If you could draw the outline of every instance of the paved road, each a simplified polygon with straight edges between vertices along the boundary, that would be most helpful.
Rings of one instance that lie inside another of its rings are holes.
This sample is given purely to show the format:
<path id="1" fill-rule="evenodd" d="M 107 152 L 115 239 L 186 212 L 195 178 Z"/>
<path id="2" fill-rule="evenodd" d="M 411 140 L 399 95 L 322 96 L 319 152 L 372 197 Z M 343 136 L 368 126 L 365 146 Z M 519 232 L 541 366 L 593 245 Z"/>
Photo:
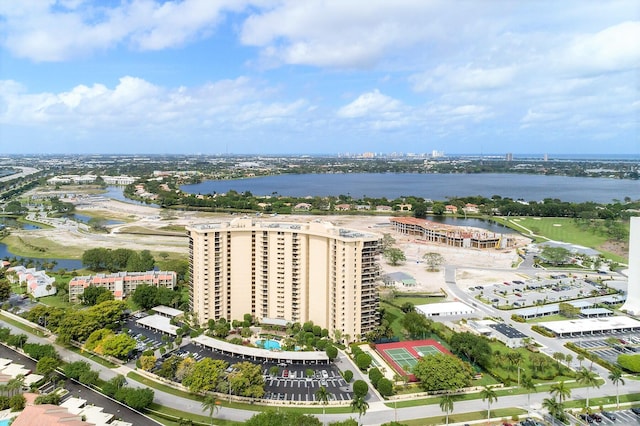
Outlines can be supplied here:
<path id="1" fill-rule="evenodd" d="M 370 408 L 362 419 L 364 425 L 376 425 L 391 421 L 397 417 L 400 421 L 443 415 L 437 404 L 425 406 L 412 407 L 395 410 L 386 406 L 375 397 L 369 399 Z M 155 402 L 162 405 L 184 411 L 205 415 L 199 402 L 181 398 L 155 389 Z M 502 396 L 492 405 L 492 409 L 497 408 L 520 407 L 528 410 L 527 395 Z M 217 418 L 239 421 L 245 421 L 256 413 L 254 412 L 223 407 L 217 414 Z M 486 403 L 480 400 L 455 402 L 454 413 L 486 410 Z M 102 379 L 108 379 L 120 373 L 125 374 L 130 370 L 127 366 L 116 369 L 110 369 L 89 360 L 94 370 L 99 371 Z M 598 389 L 589 389 L 590 398 L 606 395 L 610 397 L 612 403 L 615 402 L 616 387 L 608 381 Z M 60 347 L 56 347 L 65 361 L 88 360 L 83 357 Z M 620 388 L 621 393 L 640 392 L 640 382 L 632 380 L 627 380 L 626 385 Z M 548 393 L 532 393 L 531 400 L 533 410 L 540 409 L 542 399 L 549 397 Z M 357 414 L 326 414 L 327 421 L 340 421 L 352 417 L 357 418 Z M 572 390 L 571 399 L 581 399 L 586 398 L 587 394 L 586 388 Z M 35 336 L 29 336 L 29 341 L 41 343 L 52 343 L 47 339 Z M 129 386 L 144 387 L 144 385 L 128 378 Z M 16 334 L 25 332 L 7 324 Z M 340 362 L 350 362 L 344 359 Z"/>
<path id="2" fill-rule="evenodd" d="M 86 400 L 88 405 L 91 404 L 104 408 L 103 412 L 113 414 L 115 417 L 131 423 L 137 426 L 156 426 L 158 423 L 130 409 L 130 408 L 86 387 L 69 380 L 66 380 L 64 386 L 73 396 Z M 8 348 L 4 345 L 0 345 L 0 358 L 4 358 L 11 359 L 17 363 L 24 365 L 33 371 L 36 369 L 36 363 L 30 359 L 13 350 Z"/>

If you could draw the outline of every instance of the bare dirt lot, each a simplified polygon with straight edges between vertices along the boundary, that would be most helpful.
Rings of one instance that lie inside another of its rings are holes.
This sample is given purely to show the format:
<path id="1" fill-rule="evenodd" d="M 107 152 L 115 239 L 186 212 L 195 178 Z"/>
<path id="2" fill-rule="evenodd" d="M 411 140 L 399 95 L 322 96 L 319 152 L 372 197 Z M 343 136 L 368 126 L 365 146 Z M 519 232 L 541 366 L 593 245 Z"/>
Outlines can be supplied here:
<path id="1" fill-rule="evenodd" d="M 97 197 L 78 196 L 70 200 L 76 204 L 76 213 L 122 221 L 122 224 L 110 225 L 108 233 L 91 233 L 85 225 L 68 222 L 54 228 L 32 231 L 14 231 L 23 241 L 48 239 L 54 251 L 61 250 L 76 254 L 90 248 L 100 247 L 111 248 L 128 248 L 138 250 L 149 250 L 156 253 L 172 253 L 176 256 L 186 256 L 188 248 L 184 225 L 230 220 L 238 216 L 233 215 L 167 210 Z M 458 268 L 457 281 L 459 285 L 466 286 L 514 280 L 521 276 L 512 267 L 517 260 L 516 249 L 497 250 L 493 249 L 486 250 L 457 248 L 435 244 L 428 244 L 394 232 L 387 216 L 365 216 L 343 215 L 318 216 L 298 215 L 280 215 L 276 217 L 262 216 L 257 220 L 305 222 L 316 220 L 328 221 L 336 225 L 382 234 L 389 233 L 395 238 L 397 247 L 403 251 L 408 260 L 397 266 L 390 265 L 382 258 L 380 262 L 382 273 L 401 271 L 413 276 L 418 284 L 414 287 L 399 289 L 403 291 L 437 292 L 446 287 L 443 266 L 436 272 L 428 272 L 421 256 L 429 252 L 442 254 L 445 265 L 453 265 Z M 528 239 L 522 238 L 517 242 L 519 246 L 526 245 Z"/>

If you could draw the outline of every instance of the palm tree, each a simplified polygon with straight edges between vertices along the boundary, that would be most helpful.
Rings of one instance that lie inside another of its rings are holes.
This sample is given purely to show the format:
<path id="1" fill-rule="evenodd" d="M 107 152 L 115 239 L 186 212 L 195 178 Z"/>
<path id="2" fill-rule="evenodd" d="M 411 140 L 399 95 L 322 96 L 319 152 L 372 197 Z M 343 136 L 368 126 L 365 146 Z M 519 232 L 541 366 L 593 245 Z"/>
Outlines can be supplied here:
<path id="1" fill-rule="evenodd" d="M 322 386 L 315 392 L 315 396 L 318 401 L 323 405 L 323 425 L 325 421 L 325 416 L 326 406 L 328 403 L 329 399 L 331 395 L 324 386 Z"/>
<path id="2" fill-rule="evenodd" d="M 567 387 L 564 381 L 561 381 L 550 386 L 550 393 L 562 404 L 566 399 L 570 397 L 571 393 L 571 389 Z"/>
<path id="3" fill-rule="evenodd" d="M 616 387 L 616 397 L 617 407 L 619 410 L 619 384 L 625 385 L 625 381 L 622 377 L 622 371 L 618 369 L 614 369 L 616 370 L 611 371 L 608 377 Z"/>
<path id="4" fill-rule="evenodd" d="M 449 423 L 449 414 L 453 411 L 454 407 L 454 397 L 451 393 L 447 393 L 442 396 L 439 405 L 442 411 L 446 412 L 446 425 L 450 424 Z"/>
<path id="5" fill-rule="evenodd" d="M 212 395 L 206 395 L 202 403 L 202 407 L 203 411 L 209 411 L 209 416 L 211 421 L 211 425 L 213 425 L 213 415 L 219 410 L 219 406 L 220 402 Z"/>
<path id="6" fill-rule="evenodd" d="M 483 403 L 486 399 L 488 404 L 487 416 L 487 420 L 491 419 L 490 418 L 490 407 L 492 403 L 497 401 L 497 395 L 492 386 L 485 386 L 481 391 L 480 393 Z"/>
<path id="7" fill-rule="evenodd" d="M 585 358 L 584 355 L 580 354 L 578 354 L 576 358 L 577 359 L 579 363 L 579 367 L 582 368 L 582 362 L 583 362 Z"/>
<path id="8" fill-rule="evenodd" d="M 528 403 L 529 409 L 531 408 L 530 399 L 531 390 L 532 391 L 536 392 L 536 386 L 531 377 L 527 375 L 523 375 L 522 379 L 521 380 L 521 386 L 525 389 L 527 390 Z"/>
<path id="9" fill-rule="evenodd" d="M 587 385 L 587 390 L 586 407 L 589 408 L 589 388 L 594 387 L 599 388 L 600 384 L 598 381 L 598 375 L 594 372 L 589 369 L 583 368 L 576 373 L 576 379 L 577 383 Z"/>
<path id="10" fill-rule="evenodd" d="M 564 417 L 564 408 L 563 403 L 554 398 L 545 398 L 542 402 L 542 407 L 548 410 L 549 414 L 558 420 L 562 420 Z"/>
<path id="11" fill-rule="evenodd" d="M 359 396 L 355 396 L 350 405 L 353 412 L 354 411 L 358 411 L 359 415 L 358 420 L 358 424 L 360 424 L 360 420 L 362 416 L 366 414 L 367 409 L 369 408 L 369 404 L 365 401 L 364 397 Z"/>

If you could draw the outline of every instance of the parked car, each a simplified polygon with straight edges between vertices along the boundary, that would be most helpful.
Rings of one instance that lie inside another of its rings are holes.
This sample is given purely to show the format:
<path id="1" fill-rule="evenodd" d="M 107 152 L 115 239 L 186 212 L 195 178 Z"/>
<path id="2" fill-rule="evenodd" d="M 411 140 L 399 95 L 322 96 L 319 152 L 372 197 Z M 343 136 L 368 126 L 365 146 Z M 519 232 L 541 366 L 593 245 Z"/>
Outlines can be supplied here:
<path id="1" fill-rule="evenodd" d="M 589 415 L 585 414 L 580 414 L 579 416 L 582 420 L 587 422 L 588 423 L 593 423 L 594 421 Z"/>
<path id="2" fill-rule="evenodd" d="M 593 413 L 589 415 L 596 423 L 598 423 L 602 422 L 602 416 L 596 413 Z"/>
<path id="3" fill-rule="evenodd" d="M 614 421 L 616 420 L 616 417 L 614 413 L 606 411 L 602 411 L 601 414 L 608 419 Z"/>
<path id="4" fill-rule="evenodd" d="M 633 407 L 635 408 L 631 408 L 631 411 L 635 414 L 639 416 L 640 416 L 640 408 L 639 408 Z"/>

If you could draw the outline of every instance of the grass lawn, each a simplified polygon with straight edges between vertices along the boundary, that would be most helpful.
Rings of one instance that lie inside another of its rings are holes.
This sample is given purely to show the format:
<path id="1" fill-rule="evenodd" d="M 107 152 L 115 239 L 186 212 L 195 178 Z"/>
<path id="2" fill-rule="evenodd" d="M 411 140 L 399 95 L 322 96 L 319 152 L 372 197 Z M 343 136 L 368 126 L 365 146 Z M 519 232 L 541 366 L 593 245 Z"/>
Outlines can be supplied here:
<path id="1" fill-rule="evenodd" d="M 447 297 L 419 297 L 403 296 L 399 296 L 394 298 L 393 303 L 397 305 L 401 306 L 406 303 L 412 303 L 414 306 L 419 305 L 435 303 L 439 303 L 445 301 Z"/>
<path id="2" fill-rule="evenodd" d="M 211 425 L 211 420 L 203 410 L 202 414 L 197 414 L 189 412 L 185 412 L 153 403 L 146 411 L 145 409 L 146 414 L 165 425 L 172 426 L 179 426 L 179 419 L 187 419 L 202 425 Z M 241 422 L 237 422 L 216 418 L 223 413 L 224 408 L 220 408 L 218 412 L 213 414 L 215 425 L 225 426 L 238 425 L 242 424 Z M 168 418 L 173 419 L 173 420 L 166 419 Z"/>
<path id="3" fill-rule="evenodd" d="M 77 305 L 68 301 L 68 295 L 62 296 L 57 295 L 48 296 L 39 298 L 38 301 L 48 306 L 60 308 L 72 308 Z"/>
<path id="4" fill-rule="evenodd" d="M 22 234 L 21 236 L 15 235 L 9 235 L 1 241 L 6 244 L 9 251 L 21 257 L 46 258 L 78 259 L 82 257 L 84 250 L 79 247 L 58 244 L 44 237 L 31 236 Z"/>
<path id="5" fill-rule="evenodd" d="M 449 424 L 468 422 L 485 419 L 487 415 L 487 410 L 472 412 L 468 413 L 452 414 L 449 417 Z M 525 415 L 527 411 L 522 409 L 514 408 L 508 408 L 506 409 L 497 409 L 491 410 L 491 417 L 496 418 L 501 418 L 509 422 L 511 422 L 512 417 Z M 401 423 L 411 426 L 434 425 L 441 425 L 445 424 L 446 415 L 443 415 L 421 419 L 407 420 L 403 420 Z M 491 424 L 502 424 L 502 421 Z"/>
<path id="6" fill-rule="evenodd" d="M 42 332 L 39 330 L 15 320 L 7 316 L 0 313 L 0 317 L 3 321 L 29 333 L 33 334 L 37 336 L 42 336 Z"/>
<path id="7" fill-rule="evenodd" d="M 542 236 L 545 239 L 567 242 L 600 250 L 604 243 L 608 242 L 608 237 L 588 230 L 581 229 L 579 225 L 572 218 L 546 218 L 518 217 L 509 219 L 507 225 L 522 232 L 527 235 L 528 231 L 522 228 L 530 229 L 534 234 Z M 602 251 L 604 256 L 618 262 L 626 262 L 626 259 L 612 253 Z M 624 224 L 628 231 L 629 224 Z M 499 222 L 505 223 L 504 219 Z"/>
<path id="8" fill-rule="evenodd" d="M 559 314 L 553 314 L 555 315 L 550 315 L 542 317 L 535 318 L 530 320 L 527 320 L 527 323 L 541 323 L 545 322 L 554 321 L 567 320 L 567 318 Z"/>
<path id="9" fill-rule="evenodd" d="M 86 358 L 91 360 L 104 366 L 108 368 L 116 368 L 120 366 L 100 357 L 92 354 L 74 346 L 68 346 L 65 348 Z"/>

